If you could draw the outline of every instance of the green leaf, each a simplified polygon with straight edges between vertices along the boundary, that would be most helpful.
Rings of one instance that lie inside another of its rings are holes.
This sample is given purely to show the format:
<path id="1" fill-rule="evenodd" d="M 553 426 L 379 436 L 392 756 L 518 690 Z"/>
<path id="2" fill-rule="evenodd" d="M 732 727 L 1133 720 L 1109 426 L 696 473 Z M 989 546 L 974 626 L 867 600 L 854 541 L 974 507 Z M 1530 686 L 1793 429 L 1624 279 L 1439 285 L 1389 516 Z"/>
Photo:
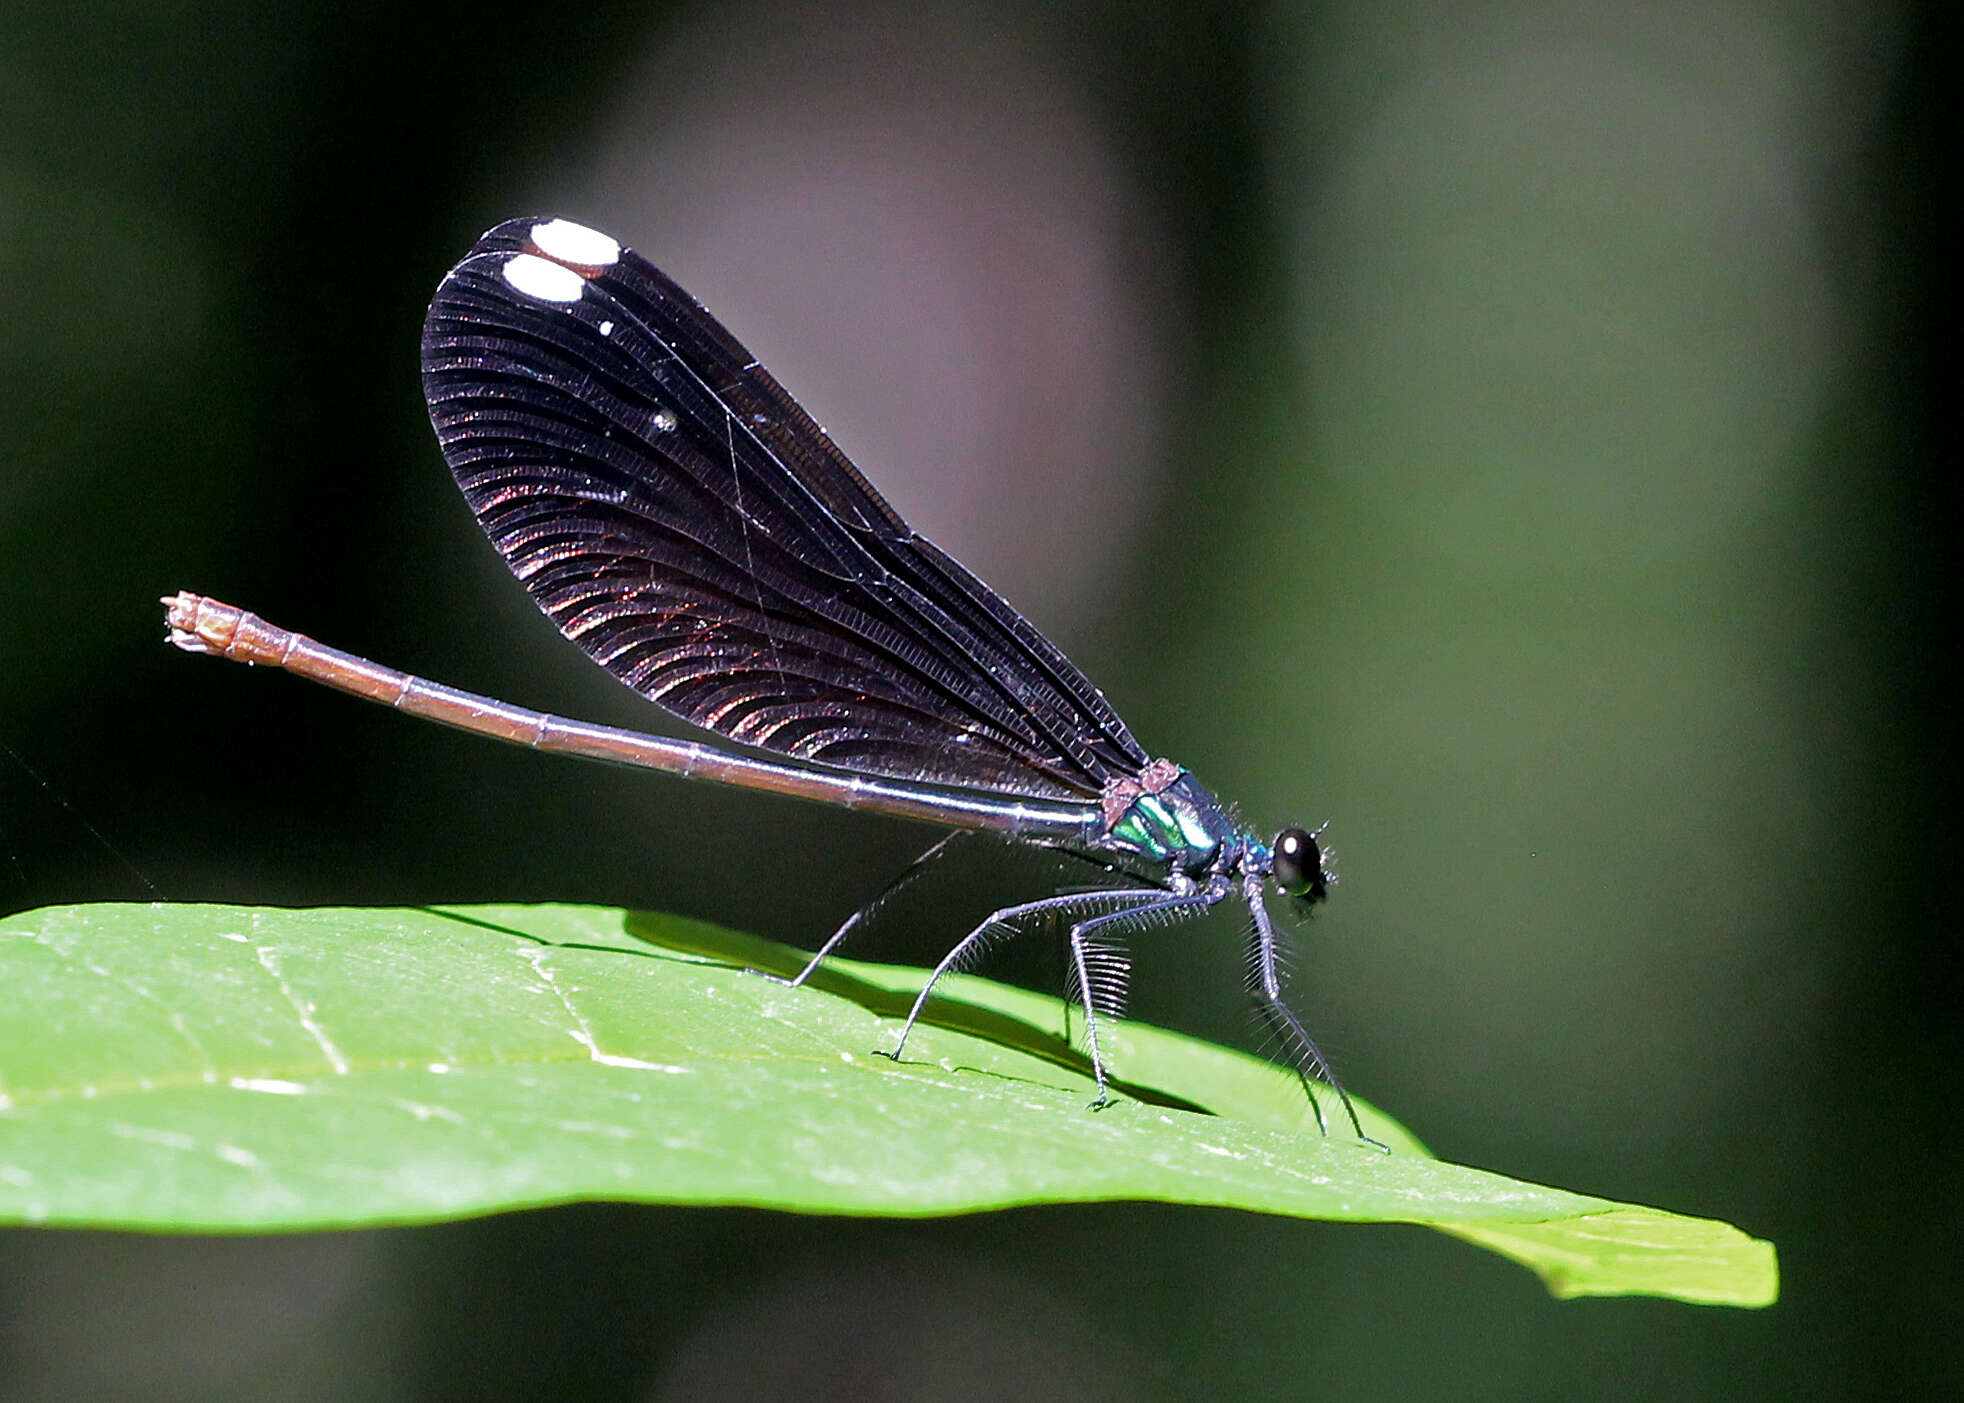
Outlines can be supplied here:
<path id="1" fill-rule="evenodd" d="M 13 1222 L 168 1231 L 270 1231 L 412 1223 L 583 1199 L 762 1206 L 800 1212 L 918 1216 L 1062 1201 L 1164 1200 L 1322 1219 L 1425 1224 L 1481 1244 L 1530 1266 L 1560 1295 L 1644 1293 L 1714 1304 L 1766 1305 L 1778 1292 L 1773 1247 L 1726 1225 L 1547 1188 L 1435 1160 L 1396 1122 L 1360 1102 L 1366 1129 L 1393 1154 L 1317 1129 L 1295 1079 L 1257 1058 L 1136 1023 L 1109 1030 L 1120 1100 L 1093 1113 L 1086 1064 L 1067 1038 L 1062 1001 L 969 977 L 949 977 L 899 1064 L 882 1057 L 924 976 L 914 969 L 838 961 L 796 990 L 744 969 L 795 971 L 798 952 L 682 919 L 576 907 L 285 910 L 160 904 L 59 907 L 0 920 L 0 1217 Z"/>

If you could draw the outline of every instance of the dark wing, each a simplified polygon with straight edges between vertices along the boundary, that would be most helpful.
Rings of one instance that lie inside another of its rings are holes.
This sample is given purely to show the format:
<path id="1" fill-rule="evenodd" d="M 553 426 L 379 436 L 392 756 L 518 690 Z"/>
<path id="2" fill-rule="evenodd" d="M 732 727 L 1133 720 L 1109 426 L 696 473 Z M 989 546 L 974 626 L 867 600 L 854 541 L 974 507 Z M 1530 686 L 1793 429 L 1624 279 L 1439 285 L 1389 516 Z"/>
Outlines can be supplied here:
<path id="1" fill-rule="evenodd" d="M 546 614 L 607 671 L 674 714 L 735 740 L 811 762 L 874 775 L 1042 798 L 1096 797 L 1108 777 L 1137 773 L 1147 758 L 1113 709 L 1065 656 L 984 583 L 905 524 L 824 433 L 724 328 L 656 268 L 604 236 L 564 220 L 517 219 L 489 231 L 438 288 L 423 333 L 424 391 L 443 452 L 482 527 Z"/>

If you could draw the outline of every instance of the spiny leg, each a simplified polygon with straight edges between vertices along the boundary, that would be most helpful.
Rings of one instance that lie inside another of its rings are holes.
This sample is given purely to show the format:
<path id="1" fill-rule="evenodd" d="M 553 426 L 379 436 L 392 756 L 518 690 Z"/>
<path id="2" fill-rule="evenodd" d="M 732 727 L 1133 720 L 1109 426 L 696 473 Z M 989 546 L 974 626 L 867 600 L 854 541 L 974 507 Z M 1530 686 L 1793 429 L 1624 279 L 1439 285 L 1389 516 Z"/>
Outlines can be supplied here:
<path id="1" fill-rule="evenodd" d="M 1106 927 L 1139 928 L 1187 918 L 1217 903 L 1223 898 L 1220 892 L 1206 891 L 1166 897 L 1147 904 L 1086 919 L 1074 925 L 1069 933 L 1069 945 L 1078 992 L 1084 1010 L 1087 1047 L 1098 1091 L 1090 1107 L 1095 1110 L 1109 1104 L 1106 1072 L 1097 1030 L 1096 999 L 1089 967 L 1088 936 Z"/>
<path id="2" fill-rule="evenodd" d="M 893 1049 L 883 1054 L 897 1061 L 935 985 L 946 974 L 984 947 L 996 936 L 1018 933 L 1009 923 L 1025 916 L 1112 901 L 1153 900 L 1162 896 L 1157 890 L 1106 890 L 1053 896 L 998 909 L 953 946 L 931 972 L 914 1002 Z"/>
<path id="3" fill-rule="evenodd" d="M 861 906 L 825 941 L 800 972 L 786 983 L 791 987 L 801 986 L 828 956 L 861 924 L 888 901 L 897 895 L 921 875 L 929 865 L 941 856 L 955 839 L 964 835 L 960 829 L 944 835 L 915 859 L 873 897 Z"/>
<path id="4" fill-rule="evenodd" d="M 1252 875 L 1244 880 L 1243 890 L 1253 918 L 1249 952 L 1247 985 L 1270 1031 L 1289 1053 L 1322 1132 L 1328 1134 L 1327 1122 L 1312 1083 L 1312 1074 L 1335 1091 L 1358 1139 L 1382 1149 L 1389 1149 L 1365 1133 L 1350 1097 L 1303 1023 L 1283 999 L 1278 962 L 1278 937 L 1264 903 L 1261 879 Z"/>

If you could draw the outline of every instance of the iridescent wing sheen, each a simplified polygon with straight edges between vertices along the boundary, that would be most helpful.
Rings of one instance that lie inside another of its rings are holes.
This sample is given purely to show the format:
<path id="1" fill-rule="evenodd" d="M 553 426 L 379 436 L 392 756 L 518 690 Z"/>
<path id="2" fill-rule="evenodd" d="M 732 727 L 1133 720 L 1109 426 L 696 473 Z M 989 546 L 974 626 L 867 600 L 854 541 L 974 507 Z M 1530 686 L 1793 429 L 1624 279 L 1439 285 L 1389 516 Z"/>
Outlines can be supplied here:
<path id="1" fill-rule="evenodd" d="M 988 586 L 907 526 L 813 421 L 727 331 L 674 283 L 635 253 L 568 221 L 521 218 L 493 228 L 440 284 L 423 335 L 424 390 L 443 453 L 482 527 L 537 603 L 566 636 L 627 685 L 681 718 L 740 742 L 821 765 L 904 780 L 1047 798 L 1096 797 L 1108 777 L 1137 773 L 1147 758 L 1116 713 L 1069 660 Z"/>

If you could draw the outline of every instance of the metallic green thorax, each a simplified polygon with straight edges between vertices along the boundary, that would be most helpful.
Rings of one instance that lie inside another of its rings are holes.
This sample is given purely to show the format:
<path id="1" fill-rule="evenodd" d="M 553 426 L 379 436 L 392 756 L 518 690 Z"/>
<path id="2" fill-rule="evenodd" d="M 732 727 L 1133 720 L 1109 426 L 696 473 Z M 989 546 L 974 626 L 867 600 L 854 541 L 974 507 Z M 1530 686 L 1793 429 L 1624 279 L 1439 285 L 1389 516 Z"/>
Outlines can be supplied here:
<path id="1" fill-rule="evenodd" d="M 1162 797 L 1149 795 L 1137 800 L 1111 832 L 1111 836 L 1142 855 L 1170 860 L 1190 849 L 1211 848 L 1210 836 L 1190 810 L 1169 803 Z"/>
<path id="2" fill-rule="evenodd" d="M 1111 782 L 1102 796 L 1107 824 L 1101 846 L 1119 851 L 1149 863 L 1196 875 L 1215 866 L 1225 847 L 1232 847 L 1239 836 L 1215 798 L 1186 770 L 1167 760 L 1158 760 L 1135 777 Z"/>

